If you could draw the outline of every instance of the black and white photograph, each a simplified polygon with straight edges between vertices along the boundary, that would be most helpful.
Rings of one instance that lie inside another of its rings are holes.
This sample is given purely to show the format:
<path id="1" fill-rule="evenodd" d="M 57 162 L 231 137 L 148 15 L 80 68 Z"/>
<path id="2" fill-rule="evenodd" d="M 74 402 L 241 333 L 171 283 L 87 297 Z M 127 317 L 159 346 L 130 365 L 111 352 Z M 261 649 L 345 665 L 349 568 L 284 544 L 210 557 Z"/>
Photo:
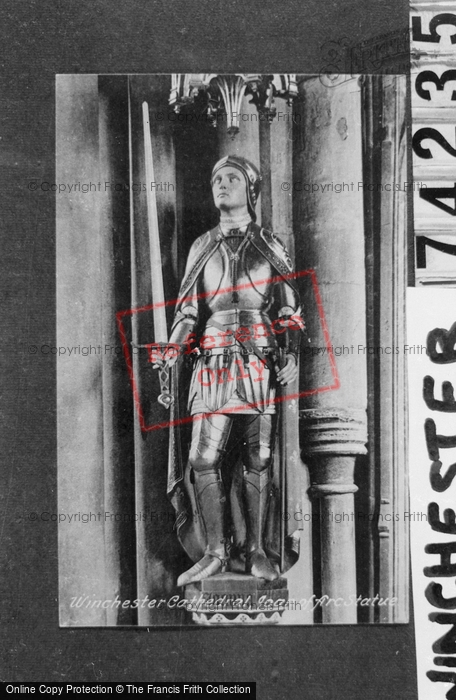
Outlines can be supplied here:
<path id="1" fill-rule="evenodd" d="M 243 694 L 263 699 L 440 700 L 454 693 L 454 591 L 452 397 L 454 278 L 454 54 L 455 10 L 447 0 L 347 0 L 343 2 L 162 0 L 4 0 L 1 6 L 0 183 L 2 326 L 0 412 L 2 422 L 0 684 L 6 693 L 69 696 L 91 693 L 176 696 Z"/>
<path id="2" fill-rule="evenodd" d="M 55 183 L 39 184 L 57 191 L 57 341 L 46 350 L 57 355 L 59 554 L 59 605 L 61 626 L 282 625 L 406 623 L 409 615 L 409 513 L 405 426 L 405 363 L 404 312 L 409 232 L 406 204 L 413 190 L 407 158 L 406 79 L 399 75 L 211 74 L 132 75 L 58 75 L 56 82 L 57 156 Z"/>

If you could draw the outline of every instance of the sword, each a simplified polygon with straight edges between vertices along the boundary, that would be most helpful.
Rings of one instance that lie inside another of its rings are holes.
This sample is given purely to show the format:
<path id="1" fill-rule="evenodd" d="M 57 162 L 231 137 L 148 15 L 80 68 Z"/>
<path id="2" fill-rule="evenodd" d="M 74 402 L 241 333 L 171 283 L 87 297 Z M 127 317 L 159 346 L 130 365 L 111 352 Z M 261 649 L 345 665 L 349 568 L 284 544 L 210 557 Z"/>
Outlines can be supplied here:
<path id="1" fill-rule="evenodd" d="M 153 315 L 155 344 L 159 344 L 162 348 L 168 344 L 168 335 L 167 330 L 161 254 L 158 221 L 153 157 L 149 116 L 149 107 L 145 100 L 142 105 L 145 158 L 146 190 L 151 278 L 152 300 L 154 307 Z M 156 400 L 167 409 L 174 400 L 170 392 L 169 368 L 166 364 L 159 368 L 160 394 Z"/>

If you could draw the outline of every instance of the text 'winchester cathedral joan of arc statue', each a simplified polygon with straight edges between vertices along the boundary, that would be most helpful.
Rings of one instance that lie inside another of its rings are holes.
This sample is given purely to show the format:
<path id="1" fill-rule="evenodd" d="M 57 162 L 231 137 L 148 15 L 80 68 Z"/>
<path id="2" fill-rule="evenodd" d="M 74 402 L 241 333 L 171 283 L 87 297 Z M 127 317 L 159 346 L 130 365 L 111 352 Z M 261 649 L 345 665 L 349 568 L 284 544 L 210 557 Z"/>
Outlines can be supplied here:
<path id="1" fill-rule="evenodd" d="M 249 575 L 271 582 L 278 579 L 283 570 L 287 547 L 280 518 L 281 479 L 274 478 L 274 472 L 287 467 L 280 463 L 280 445 L 275 449 L 279 413 L 282 409 L 281 390 L 297 378 L 300 336 L 304 328 L 290 258 L 280 238 L 256 224 L 255 207 L 259 196 L 261 177 L 256 166 L 240 156 L 225 156 L 213 167 L 211 183 L 214 202 L 220 213 L 220 224 L 198 238 L 191 247 L 177 303 L 170 340 L 163 359 L 157 359 L 155 366 L 170 368 L 172 394 L 168 491 L 177 513 L 177 530 L 182 545 L 195 564 L 179 576 L 178 585 L 185 586 L 228 571 Z M 191 415 L 191 438 L 188 456 L 180 442 L 179 419 Z M 190 379 L 188 388 L 182 378 L 185 366 Z"/>

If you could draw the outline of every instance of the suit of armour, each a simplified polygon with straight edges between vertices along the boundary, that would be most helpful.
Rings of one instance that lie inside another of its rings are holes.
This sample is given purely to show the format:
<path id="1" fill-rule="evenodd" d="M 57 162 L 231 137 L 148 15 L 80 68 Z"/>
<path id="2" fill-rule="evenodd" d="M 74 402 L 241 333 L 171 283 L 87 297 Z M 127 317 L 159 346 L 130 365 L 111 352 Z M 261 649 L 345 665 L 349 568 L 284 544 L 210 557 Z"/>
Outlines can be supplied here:
<path id="1" fill-rule="evenodd" d="M 300 333 L 303 327 L 298 297 L 290 275 L 292 267 L 287 251 L 278 237 L 251 222 L 235 230 L 220 226 L 197 239 L 191 248 L 178 302 L 170 341 L 195 356 L 188 396 L 188 412 L 199 419 L 193 422 L 188 468 L 192 470 L 196 496 L 204 522 L 207 540 L 206 555 L 219 558 L 224 568 L 228 561 L 227 539 L 224 530 L 224 509 L 226 500 L 220 469 L 230 434 L 234 429 L 240 440 L 243 469 L 243 502 L 247 535 L 246 548 L 246 572 L 271 580 L 279 576 L 264 554 L 262 538 L 270 488 L 270 472 L 276 425 L 276 377 L 280 353 L 297 361 Z"/>

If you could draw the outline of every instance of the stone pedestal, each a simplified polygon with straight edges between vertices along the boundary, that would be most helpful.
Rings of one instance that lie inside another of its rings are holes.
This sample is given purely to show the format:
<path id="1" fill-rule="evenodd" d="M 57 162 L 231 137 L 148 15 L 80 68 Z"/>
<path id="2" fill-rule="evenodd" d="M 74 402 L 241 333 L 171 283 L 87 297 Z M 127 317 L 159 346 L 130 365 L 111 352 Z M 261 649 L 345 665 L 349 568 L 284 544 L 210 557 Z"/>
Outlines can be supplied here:
<path id="1" fill-rule="evenodd" d="M 188 611 L 192 612 L 193 619 L 197 624 L 206 625 L 269 625 L 278 623 L 288 601 L 288 589 L 286 579 L 280 578 L 271 582 L 248 575 L 229 572 L 216 575 L 195 583 L 187 585 L 184 590 L 184 598 L 189 601 Z"/>

